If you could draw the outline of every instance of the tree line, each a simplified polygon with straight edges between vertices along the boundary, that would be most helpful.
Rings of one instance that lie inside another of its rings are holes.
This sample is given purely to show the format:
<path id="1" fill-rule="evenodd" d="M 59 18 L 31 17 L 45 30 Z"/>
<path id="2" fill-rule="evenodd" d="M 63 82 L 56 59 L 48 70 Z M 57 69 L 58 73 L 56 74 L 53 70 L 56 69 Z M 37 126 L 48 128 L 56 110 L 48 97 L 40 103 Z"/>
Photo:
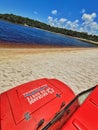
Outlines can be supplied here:
<path id="1" fill-rule="evenodd" d="M 81 38 L 93 41 L 98 42 L 98 36 L 94 35 L 90 35 L 85 32 L 79 32 L 75 31 L 62 28 L 54 27 L 49 25 L 45 23 L 39 22 L 40 21 L 30 19 L 30 18 L 19 16 L 12 14 L 0 14 L 0 19 L 9 21 L 13 23 L 20 24 L 32 27 L 36 27 L 42 29 L 54 32 L 59 33 L 70 36 Z"/>

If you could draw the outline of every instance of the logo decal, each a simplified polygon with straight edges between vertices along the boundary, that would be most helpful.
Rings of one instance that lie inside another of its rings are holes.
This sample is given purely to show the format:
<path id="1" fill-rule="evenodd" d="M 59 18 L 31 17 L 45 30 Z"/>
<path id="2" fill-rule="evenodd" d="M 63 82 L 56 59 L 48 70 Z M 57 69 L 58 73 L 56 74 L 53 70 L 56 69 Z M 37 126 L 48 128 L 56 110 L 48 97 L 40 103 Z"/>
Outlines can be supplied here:
<path id="1" fill-rule="evenodd" d="M 50 94 L 53 94 L 54 93 L 54 89 L 49 87 L 50 86 L 44 85 L 42 86 L 37 88 L 29 91 L 29 92 L 24 93 L 23 95 L 27 100 L 29 103 L 30 104 L 32 104 L 41 99 Z"/>

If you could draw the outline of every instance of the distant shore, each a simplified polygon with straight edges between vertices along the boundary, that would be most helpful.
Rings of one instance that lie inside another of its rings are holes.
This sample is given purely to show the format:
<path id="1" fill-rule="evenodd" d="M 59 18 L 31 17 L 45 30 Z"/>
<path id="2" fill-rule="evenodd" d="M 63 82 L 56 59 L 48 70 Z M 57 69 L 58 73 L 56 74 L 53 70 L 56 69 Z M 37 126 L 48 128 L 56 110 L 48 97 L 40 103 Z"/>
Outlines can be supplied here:
<path id="1" fill-rule="evenodd" d="M 66 37 L 73 38 L 75 39 L 92 44 L 98 45 L 98 42 L 96 42 L 91 40 L 87 40 L 87 39 L 79 38 L 79 37 L 73 37 L 73 36 L 65 35 L 60 33 L 56 33 L 56 34 L 60 34 L 60 35 L 66 36 Z M 55 33 L 55 32 L 54 32 Z"/>
<path id="2" fill-rule="evenodd" d="M 98 45 L 98 42 L 93 41 L 81 38 L 76 37 L 72 37 L 84 42 L 89 42 L 87 43 Z"/>
<path id="3" fill-rule="evenodd" d="M 47 31 L 52 33 L 57 34 L 68 37 L 74 38 L 78 40 L 92 44 L 98 45 L 98 42 L 97 42 L 90 40 L 85 39 L 77 37 L 72 37 L 74 36 L 67 35 L 60 33 L 53 32 L 46 30 L 35 27 L 32 27 L 38 29 L 38 30 L 42 30 Z M 30 27 L 29 25 L 28 27 Z M 23 26 L 24 26 L 24 25 L 23 24 Z"/>

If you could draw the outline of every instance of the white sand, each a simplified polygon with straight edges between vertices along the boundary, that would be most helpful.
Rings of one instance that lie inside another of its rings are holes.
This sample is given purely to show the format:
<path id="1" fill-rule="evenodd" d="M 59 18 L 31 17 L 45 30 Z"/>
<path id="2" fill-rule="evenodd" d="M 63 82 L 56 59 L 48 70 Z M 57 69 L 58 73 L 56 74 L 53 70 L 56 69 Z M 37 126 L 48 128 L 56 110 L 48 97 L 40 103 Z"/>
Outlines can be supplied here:
<path id="1" fill-rule="evenodd" d="M 94 86 L 97 84 L 98 84 L 98 49 L 75 50 L 73 48 L 73 51 L 67 51 L 63 49 L 62 49 L 58 51 L 46 51 L 43 53 L 33 53 L 38 51 L 40 51 L 36 49 L 32 51 L 29 48 L 27 52 L 31 51 L 29 52 L 31 53 L 25 53 L 20 49 L 16 54 L 15 49 L 12 49 L 10 52 L 10 49 L 0 49 L 0 93 L 5 91 L 16 86 L 24 83 L 30 81 L 41 78 L 56 78 L 64 82 L 70 86 L 75 92 L 76 93 L 78 93 L 83 90 Z"/>

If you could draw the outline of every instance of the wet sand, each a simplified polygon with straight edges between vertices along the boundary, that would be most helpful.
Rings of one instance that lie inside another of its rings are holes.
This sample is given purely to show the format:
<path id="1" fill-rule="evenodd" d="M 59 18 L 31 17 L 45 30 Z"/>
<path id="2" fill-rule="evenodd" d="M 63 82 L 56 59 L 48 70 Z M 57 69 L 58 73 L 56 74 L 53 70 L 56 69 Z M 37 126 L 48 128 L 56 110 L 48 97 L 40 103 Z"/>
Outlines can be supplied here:
<path id="1" fill-rule="evenodd" d="M 50 48 L 17 48 L 5 48 L 1 47 L 0 50 L 0 93 L 1 93 L 7 90 L 16 86 L 36 79 L 43 78 L 56 78 L 62 81 L 67 84 L 72 88 L 75 93 L 79 93 L 81 91 L 94 86 L 98 83 L 98 48 Z"/>

